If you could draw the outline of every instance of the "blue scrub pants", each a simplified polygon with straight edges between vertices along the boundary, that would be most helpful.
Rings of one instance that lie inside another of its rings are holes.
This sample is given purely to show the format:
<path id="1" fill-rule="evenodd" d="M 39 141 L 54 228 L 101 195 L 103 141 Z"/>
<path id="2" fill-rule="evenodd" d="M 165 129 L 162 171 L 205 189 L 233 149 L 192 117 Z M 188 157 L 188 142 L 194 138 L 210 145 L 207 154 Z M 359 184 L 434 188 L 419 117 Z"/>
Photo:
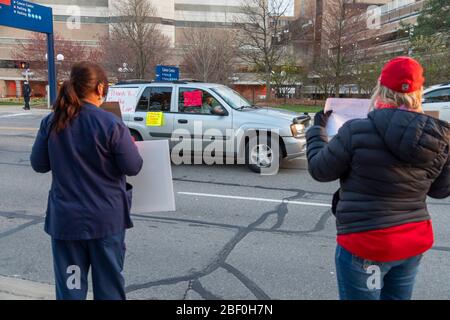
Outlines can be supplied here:
<path id="1" fill-rule="evenodd" d="M 125 255 L 125 231 L 120 233 L 100 239 L 86 240 L 60 240 L 52 238 L 52 246 L 56 288 L 56 300 L 85 300 L 87 295 L 88 287 L 88 274 L 90 267 L 92 272 L 93 294 L 95 300 L 125 300 L 124 279 L 122 273 Z"/>

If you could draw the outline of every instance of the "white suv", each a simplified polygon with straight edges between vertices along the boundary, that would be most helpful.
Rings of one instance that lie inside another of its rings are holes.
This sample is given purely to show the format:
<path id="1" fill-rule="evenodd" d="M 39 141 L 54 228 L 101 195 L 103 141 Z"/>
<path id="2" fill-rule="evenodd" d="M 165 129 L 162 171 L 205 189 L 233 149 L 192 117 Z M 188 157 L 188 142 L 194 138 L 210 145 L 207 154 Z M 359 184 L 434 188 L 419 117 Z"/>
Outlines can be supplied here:
<path id="1" fill-rule="evenodd" d="M 450 82 L 445 84 L 437 85 L 429 88 L 424 91 L 423 107 L 424 111 L 432 112 L 436 112 L 436 116 L 443 120 L 450 122 Z"/>
<path id="2" fill-rule="evenodd" d="M 305 155 L 306 146 L 305 131 L 310 121 L 310 117 L 292 112 L 254 106 L 243 97 L 229 87 L 217 84 L 179 81 L 169 82 L 150 82 L 137 81 L 113 85 L 108 92 L 107 101 L 118 101 L 121 107 L 123 119 L 136 140 L 167 139 L 172 150 L 181 142 L 175 132 L 186 132 L 189 142 L 183 145 L 183 150 L 195 154 L 203 154 L 211 145 L 212 140 L 224 146 L 225 156 L 240 159 L 243 163 L 247 163 L 250 169 L 259 173 L 263 168 L 271 167 L 274 160 L 284 158 L 290 159 Z M 149 114 L 156 112 L 162 113 L 163 123 L 157 126 L 149 125 L 146 120 Z M 213 131 L 217 132 L 212 139 L 209 132 Z M 263 141 L 263 136 L 270 137 L 267 142 Z"/>

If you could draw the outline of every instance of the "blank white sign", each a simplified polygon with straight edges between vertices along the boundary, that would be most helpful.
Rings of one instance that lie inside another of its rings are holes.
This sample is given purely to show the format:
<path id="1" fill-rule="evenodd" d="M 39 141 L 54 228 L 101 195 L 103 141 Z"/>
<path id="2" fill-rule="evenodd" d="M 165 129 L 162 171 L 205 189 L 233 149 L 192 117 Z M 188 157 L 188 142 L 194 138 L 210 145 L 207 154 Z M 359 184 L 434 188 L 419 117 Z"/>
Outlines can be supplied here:
<path id="1" fill-rule="evenodd" d="M 331 137 L 335 136 L 340 128 L 346 122 L 350 120 L 359 118 L 361 119 L 366 118 L 370 110 L 371 100 L 369 99 L 336 98 L 328 98 L 325 105 L 324 112 L 332 110 L 333 112 L 329 119 L 326 127 L 328 136 Z"/>
<path id="2" fill-rule="evenodd" d="M 133 195 L 131 212 L 136 213 L 144 213 L 170 211 L 175 211 L 175 201 L 174 196 L 169 145 L 167 140 L 153 140 L 149 141 L 136 142 L 140 154 L 143 159 L 143 166 L 139 174 L 134 177 L 127 177 L 127 182 L 133 185 Z"/>

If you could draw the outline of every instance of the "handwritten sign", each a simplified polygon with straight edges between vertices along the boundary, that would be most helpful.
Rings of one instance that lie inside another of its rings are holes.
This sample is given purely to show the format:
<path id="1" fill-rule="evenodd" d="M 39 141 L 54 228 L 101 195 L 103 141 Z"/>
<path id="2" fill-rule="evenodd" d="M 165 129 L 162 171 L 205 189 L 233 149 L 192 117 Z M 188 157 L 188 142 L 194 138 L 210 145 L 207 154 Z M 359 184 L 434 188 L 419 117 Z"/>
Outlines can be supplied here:
<path id="1" fill-rule="evenodd" d="M 184 106 L 187 107 L 196 107 L 194 106 L 201 107 L 202 105 L 202 91 L 198 90 L 194 91 L 186 92 L 183 93 L 184 101 Z"/>
<path id="2" fill-rule="evenodd" d="M 137 96 L 140 88 L 134 87 L 129 88 L 127 87 L 112 87 L 108 89 L 108 94 L 105 102 L 118 102 L 120 106 L 121 112 L 122 114 L 127 113 L 133 113 L 135 110 L 137 102 Z"/>
<path id="3" fill-rule="evenodd" d="M 146 125 L 149 126 L 163 126 L 164 124 L 164 119 L 163 112 L 148 112 L 146 118 Z"/>
<path id="4" fill-rule="evenodd" d="M 329 137 L 336 135 L 340 127 L 344 126 L 344 123 L 352 119 L 359 119 L 366 118 L 369 112 L 371 100 L 369 99 L 358 99 L 336 98 L 329 98 L 326 102 L 324 112 L 332 110 L 333 112 L 330 117 L 327 123 L 327 133 Z"/>

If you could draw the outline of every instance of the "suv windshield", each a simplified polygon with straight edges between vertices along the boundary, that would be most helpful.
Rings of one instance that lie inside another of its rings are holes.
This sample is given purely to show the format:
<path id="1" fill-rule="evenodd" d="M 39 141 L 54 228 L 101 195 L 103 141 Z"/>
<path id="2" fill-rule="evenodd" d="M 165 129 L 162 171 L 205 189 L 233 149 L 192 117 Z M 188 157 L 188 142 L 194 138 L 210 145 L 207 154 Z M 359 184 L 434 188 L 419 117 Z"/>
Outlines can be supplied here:
<path id="1" fill-rule="evenodd" d="M 250 102 L 235 91 L 228 87 L 224 86 L 218 86 L 210 89 L 215 92 L 217 94 L 230 106 L 235 109 L 238 109 L 244 107 L 251 107 L 252 105 Z"/>

